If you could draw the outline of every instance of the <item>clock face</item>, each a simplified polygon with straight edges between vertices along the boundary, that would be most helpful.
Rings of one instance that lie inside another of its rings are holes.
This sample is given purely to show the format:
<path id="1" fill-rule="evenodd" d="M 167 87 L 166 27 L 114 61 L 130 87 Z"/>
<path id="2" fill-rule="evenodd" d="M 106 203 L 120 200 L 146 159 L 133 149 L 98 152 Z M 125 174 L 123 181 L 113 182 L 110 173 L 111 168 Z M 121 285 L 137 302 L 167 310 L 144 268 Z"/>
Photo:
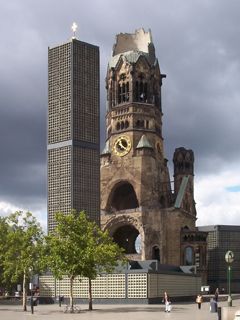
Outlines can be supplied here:
<path id="1" fill-rule="evenodd" d="M 127 154 L 131 149 L 131 143 L 130 139 L 126 136 L 120 136 L 119 139 L 118 137 L 114 143 L 113 150 L 115 154 L 122 157 L 123 156 Z"/>

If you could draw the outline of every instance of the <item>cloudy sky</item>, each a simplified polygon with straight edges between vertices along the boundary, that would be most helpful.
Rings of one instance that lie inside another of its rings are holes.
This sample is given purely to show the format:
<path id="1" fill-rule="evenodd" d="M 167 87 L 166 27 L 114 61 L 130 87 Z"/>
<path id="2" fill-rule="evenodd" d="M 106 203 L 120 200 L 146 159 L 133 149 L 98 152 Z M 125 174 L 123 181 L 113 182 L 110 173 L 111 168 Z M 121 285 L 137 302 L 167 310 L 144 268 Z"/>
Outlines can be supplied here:
<path id="1" fill-rule="evenodd" d="M 0 214 L 4 215 L 19 209 L 32 211 L 46 227 L 46 169 L 47 75 L 47 47 L 64 42 L 71 37 L 71 25 L 74 20 L 79 25 L 78 34 L 79 39 L 99 46 L 101 55 L 101 117 L 102 133 L 104 128 L 105 96 L 104 80 L 107 65 L 116 33 L 131 33 L 141 27 L 151 30 L 162 73 L 168 74 L 163 86 L 163 132 L 165 140 L 165 151 L 171 168 L 174 149 L 181 146 L 193 149 L 195 154 L 195 199 L 197 203 L 198 225 L 213 224 L 240 224 L 240 60 L 240 0 L 181 0 L 128 0 L 115 1 L 109 0 L 12 0 L 6 1 L 0 0 L 0 167 Z"/>

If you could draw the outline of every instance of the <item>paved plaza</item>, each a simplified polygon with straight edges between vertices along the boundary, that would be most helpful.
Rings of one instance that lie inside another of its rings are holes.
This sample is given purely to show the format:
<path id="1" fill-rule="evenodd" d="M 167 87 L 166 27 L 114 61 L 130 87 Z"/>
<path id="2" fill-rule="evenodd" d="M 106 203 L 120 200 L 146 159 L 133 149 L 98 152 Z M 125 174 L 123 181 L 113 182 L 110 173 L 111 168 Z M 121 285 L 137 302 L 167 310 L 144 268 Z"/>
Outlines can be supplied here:
<path id="1" fill-rule="evenodd" d="M 64 305 L 60 308 L 57 304 L 51 305 L 39 305 L 36 307 L 32 316 L 29 306 L 27 312 L 23 312 L 21 306 L 11 305 L 0 305 L 0 320 L 26 320 L 30 319 L 43 320 L 43 319 L 56 320 L 67 319 L 72 320 L 76 319 L 87 320 L 139 320 L 158 320 L 162 319 L 187 320 L 217 320 L 218 316 L 217 313 L 210 313 L 209 308 L 209 303 L 205 302 L 202 306 L 201 310 L 198 310 L 196 303 L 177 303 L 173 304 L 173 308 L 171 313 L 164 313 L 164 304 L 158 305 L 117 305 L 119 304 L 111 305 L 93 305 L 94 310 L 90 312 L 87 310 L 88 306 L 86 305 L 80 305 L 81 311 L 77 314 L 67 314 L 63 312 Z M 240 309 L 240 300 L 234 300 L 232 310 L 234 313 L 236 309 Z M 223 307 L 227 307 L 227 301 L 219 302 L 219 306 Z M 234 320 L 232 316 L 230 320 Z"/>

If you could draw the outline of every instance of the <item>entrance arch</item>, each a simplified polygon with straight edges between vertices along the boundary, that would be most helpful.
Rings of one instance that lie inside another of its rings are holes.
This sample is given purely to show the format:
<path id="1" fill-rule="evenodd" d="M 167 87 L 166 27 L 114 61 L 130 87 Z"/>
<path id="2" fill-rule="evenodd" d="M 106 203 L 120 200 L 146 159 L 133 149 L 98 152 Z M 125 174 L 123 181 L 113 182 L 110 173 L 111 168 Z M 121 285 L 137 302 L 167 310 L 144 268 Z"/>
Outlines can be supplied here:
<path id="1" fill-rule="evenodd" d="M 123 225 L 116 229 L 112 236 L 114 241 L 115 242 L 121 247 L 124 249 L 126 254 L 137 254 L 138 249 L 137 244 L 139 247 L 139 243 L 136 243 L 136 241 L 139 242 L 139 232 L 134 226 L 130 225 Z"/>

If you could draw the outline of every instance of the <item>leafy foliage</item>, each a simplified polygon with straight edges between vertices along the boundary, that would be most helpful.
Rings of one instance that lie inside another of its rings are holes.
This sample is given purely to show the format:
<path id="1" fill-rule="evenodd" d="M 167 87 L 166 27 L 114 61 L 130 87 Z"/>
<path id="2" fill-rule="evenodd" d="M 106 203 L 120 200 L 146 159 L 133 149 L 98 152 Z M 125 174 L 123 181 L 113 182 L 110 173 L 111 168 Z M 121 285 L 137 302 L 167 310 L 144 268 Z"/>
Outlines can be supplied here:
<path id="1" fill-rule="evenodd" d="M 117 244 L 114 243 L 109 235 L 98 227 L 97 224 L 88 220 L 84 212 L 77 213 L 75 210 L 71 214 L 65 215 L 62 213 L 56 213 L 56 219 L 57 225 L 53 233 L 48 236 L 47 240 L 49 255 L 48 260 L 50 269 L 57 278 L 60 279 L 66 274 L 70 280 L 70 304 L 73 309 L 73 300 L 72 291 L 73 279 L 79 276 L 83 276 L 89 278 L 89 285 L 91 286 L 91 280 L 96 278 L 99 273 L 104 271 L 111 272 L 118 263 L 118 260 L 123 260 L 124 258 L 123 250 L 119 248 Z M 90 301 L 92 300 L 91 296 L 91 287 L 90 289 Z"/>
<path id="2" fill-rule="evenodd" d="M 44 235 L 40 225 L 30 211 L 25 213 L 18 211 L 8 216 L 1 224 L 1 233 L 0 237 L 3 237 L 3 242 L 1 241 L 0 251 L 1 259 L 1 266 L 3 271 L 2 276 L 3 281 L 5 284 L 10 283 L 15 283 L 23 280 L 23 307 L 26 311 L 26 303 L 27 285 L 32 274 L 40 272 L 43 265 L 42 263 L 44 254 Z M 5 234 L 2 233 L 5 229 Z"/>
<path id="3" fill-rule="evenodd" d="M 4 269 L 3 261 L 5 254 L 5 253 L 7 250 L 8 243 L 7 242 L 7 236 L 9 229 L 9 227 L 6 221 L 6 218 L 4 217 L 0 217 L 0 286 L 5 286 L 6 288 L 6 284 L 4 283 L 4 279 L 3 275 Z M 9 289 L 8 287 L 7 289 Z M 9 284 L 9 281 L 8 282 Z"/>

